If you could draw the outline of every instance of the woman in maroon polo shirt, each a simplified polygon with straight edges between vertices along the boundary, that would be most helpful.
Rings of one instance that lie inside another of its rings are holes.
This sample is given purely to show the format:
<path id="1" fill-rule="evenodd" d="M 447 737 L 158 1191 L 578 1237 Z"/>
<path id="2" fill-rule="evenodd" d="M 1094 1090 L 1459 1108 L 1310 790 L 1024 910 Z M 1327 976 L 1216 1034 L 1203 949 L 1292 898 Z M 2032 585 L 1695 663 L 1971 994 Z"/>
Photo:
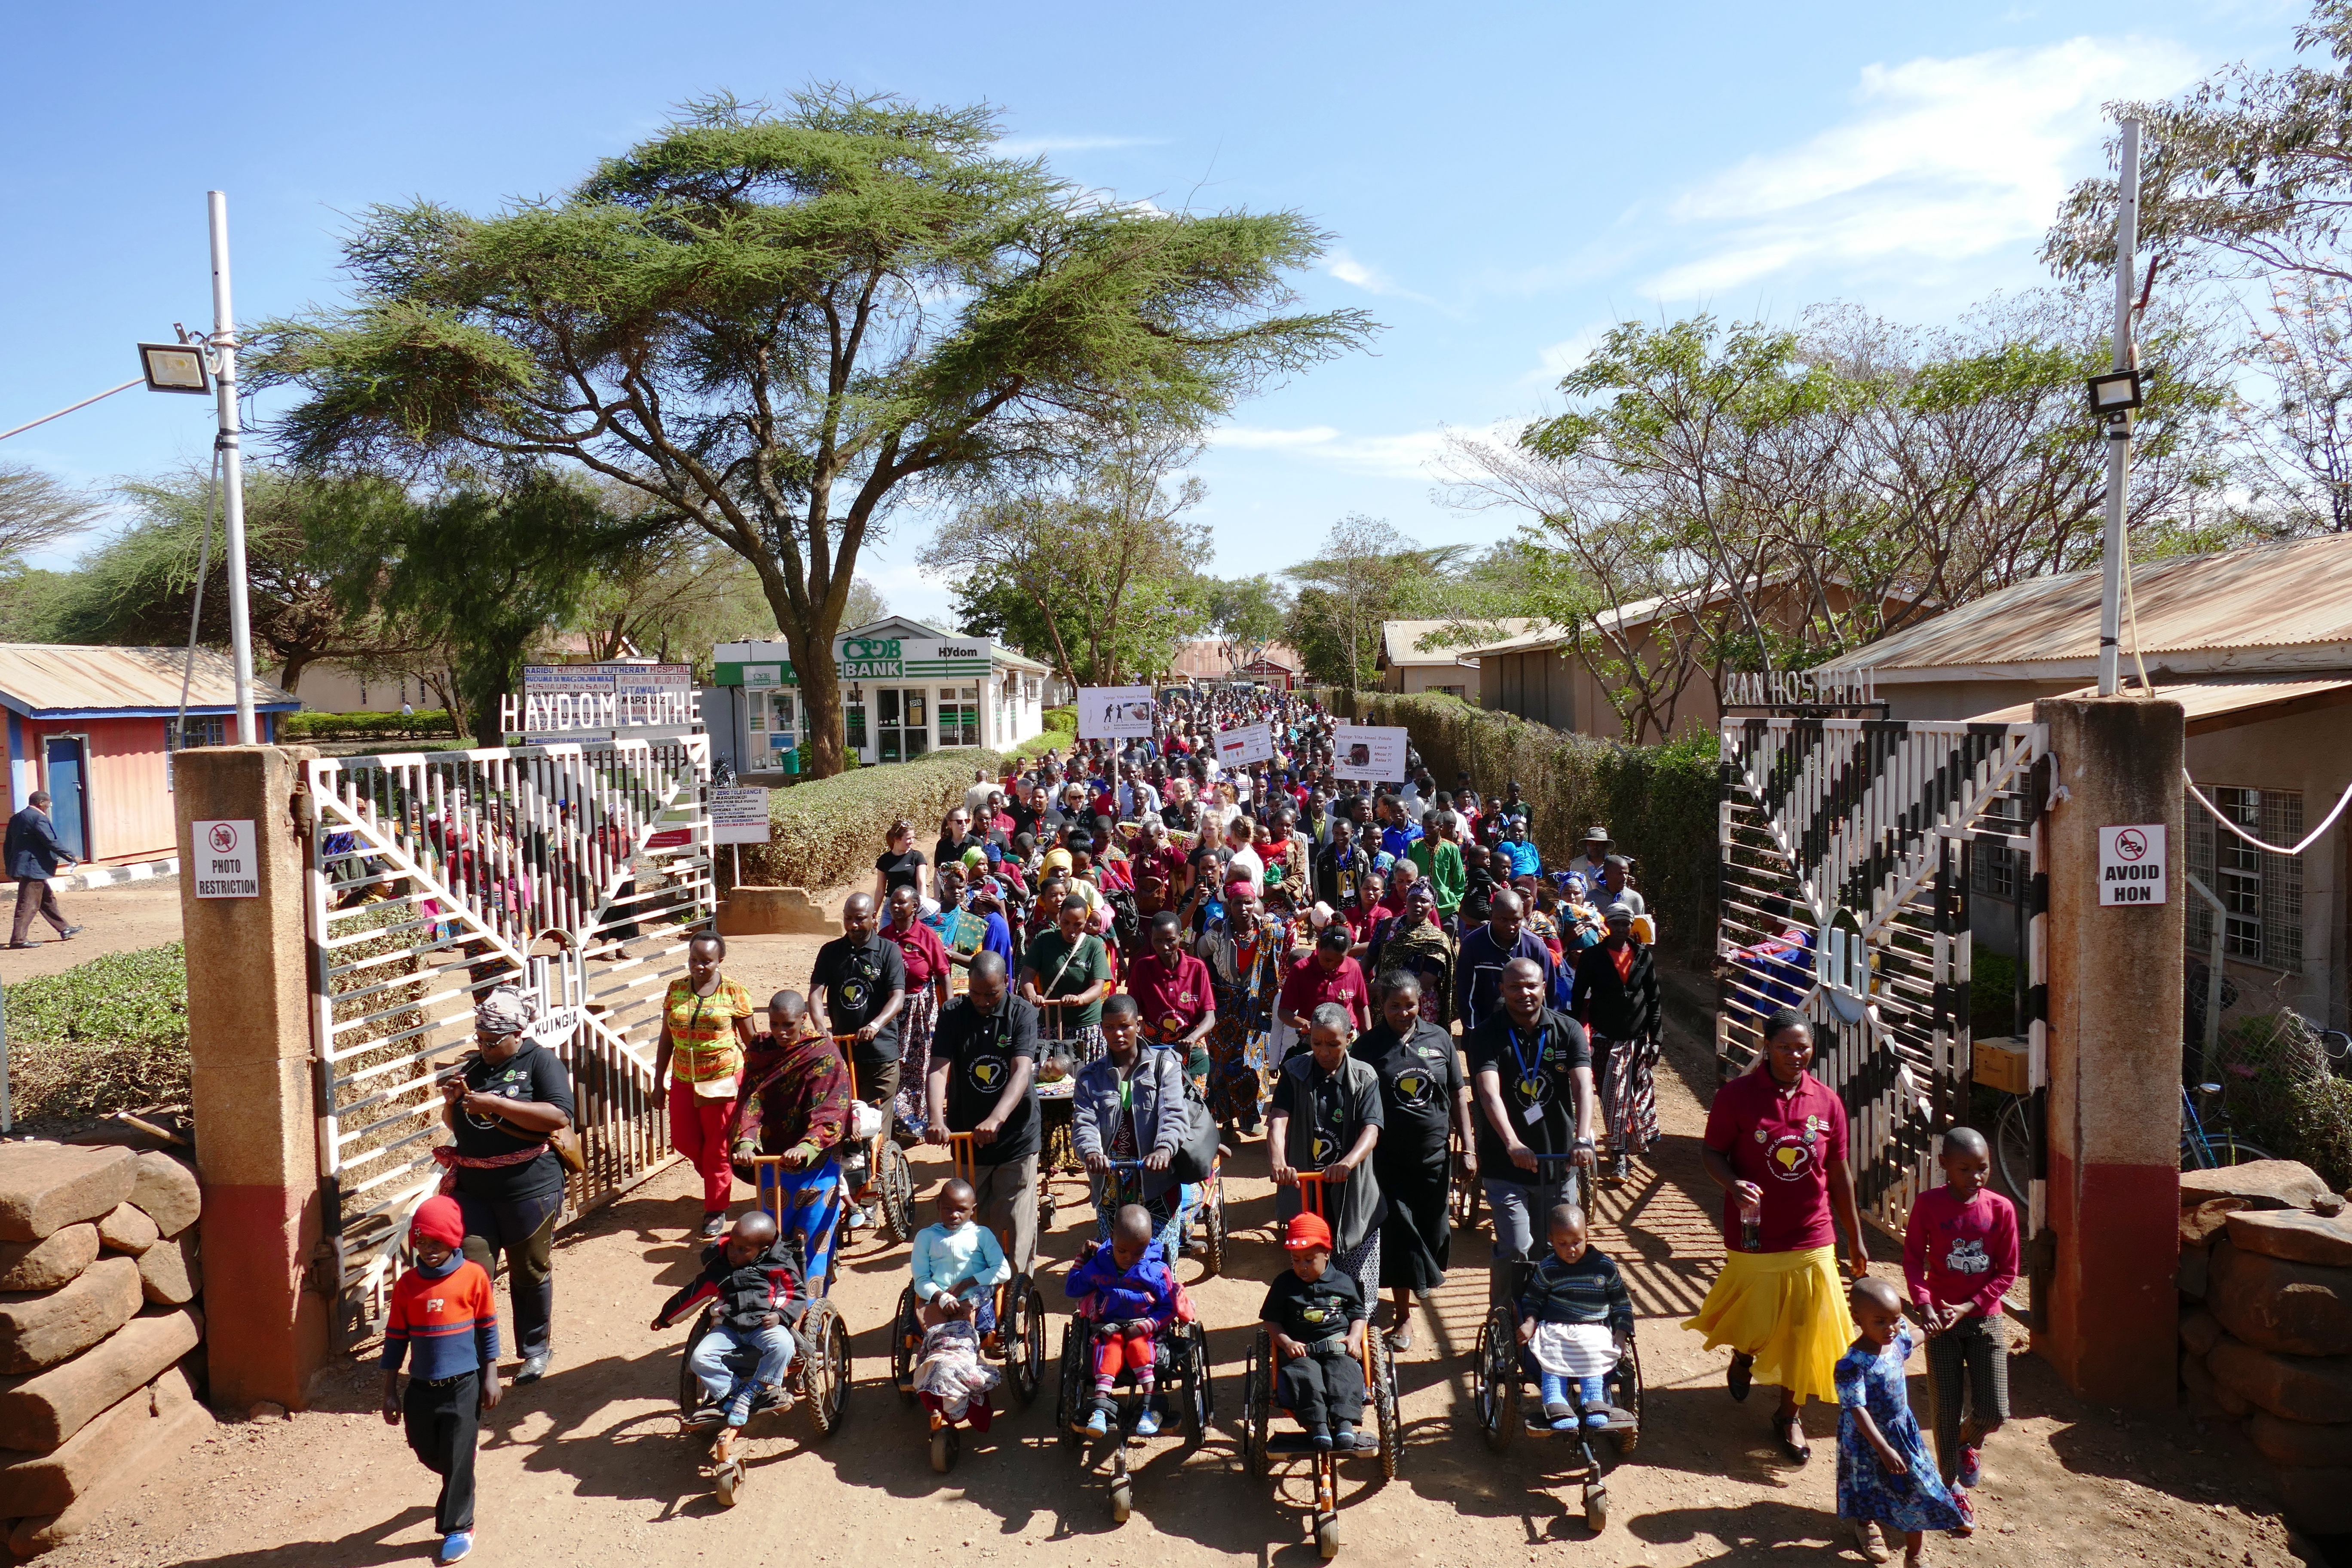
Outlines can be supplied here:
<path id="1" fill-rule="evenodd" d="M 1704 1168 L 1724 1192 L 1725 1263 L 1698 1313 L 1683 1325 L 1705 1333 L 1708 1349 L 1727 1345 L 1733 1351 L 1727 1381 L 1732 1398 L 1744 1401 L 1753 1380 L 1778 1385 L 1781 1391 L 1772 1429 L 1788 1458 L 1801 1465 L 1811 1456 L 1798 1410 L 1807 1396 L 1836 1404 L 1835 1366 L 1854 1337 L 1834 1257 L 1837 1228 L 1844 1228 L 1851 1248 L 1846 1268 L 1858 1280 L 1869 1272 L 1848 1156 L 1847 1117 L 1838 1095 L 1807 1071 L 1813 1049 L 1811 1025 L 1794 1010 L 1780 1009 L 1764 1021 L 1764 1055 L 1754 1068 L 1717 1089 L 1703 1139 Z"/>
<path id="2" fill-rule="evenodd" d="M 1324 1004 L 1336 1004 L 1348 1013 L 1354 1031 L 1360 1033 L 1369 1026 L 1370 1010 L 1369 993 L 1360 965 L 1349 955 L 1349 933 L 1345 924 L 1336 920 L 1326 924 L 1317 935 L 1315 951 L 1290 968 L 1277 997 L 1277 1016 L 1296 1033 L 1302 1049 L 1308 1034 L 1308 1018 Z"/>
<path id="3" fill-rule="evenodd" d="M 1202 1077 L 1209 1067 L 1203 1042 L 1216 1024 L 1215 1001 L 1206 963 L 1181 949 L 1181 920 L 1174 910 L 1160 910 L 1150 916 L 1144 949 L 1131 963 L 1127 990 L 1140 1006 L 1145 1039 L 1153 1045 L 1174 1051 L 1190 1076 Z"/>
<path id="4" fill-rule="evenodd" d="M 920 917 L 920 898 L 914 887 L 902 884 L 890 893 L 887 922 L 880 933 L 899 945 L 906 971 L 906 1003 L 899 1020 L 901 1085 L 897 1102 L 897 1119 L 919 1136 L 926 1121 L 925 1089 L 931 1040 L 939 1018 L 948 1003 L 950 987 L 950 958 L 938 935 Z"/>

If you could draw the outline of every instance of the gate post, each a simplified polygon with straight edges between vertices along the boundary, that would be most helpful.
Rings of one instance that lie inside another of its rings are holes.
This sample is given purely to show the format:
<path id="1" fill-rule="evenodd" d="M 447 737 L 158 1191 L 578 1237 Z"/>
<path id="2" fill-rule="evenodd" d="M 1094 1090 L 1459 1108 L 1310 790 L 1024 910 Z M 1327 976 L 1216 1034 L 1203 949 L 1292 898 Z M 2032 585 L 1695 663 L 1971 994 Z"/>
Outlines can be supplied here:
<path id="1" fill-rule="evenodd" d="M 2064 795 L 2047 814 L 2046 1237 L 2033 1238 L 2048 1268 L 2049 1290 L 2037 1298 L 2033 1345 L 2079 1394 L 2111 1405 L 2160 1409 L 2175 1404 L 2180 1078 L 2186 888 L 2181 879 L 2185 715 L 2176 700 L 2122 698 L 2043 700 L 2035 704 Z M 2100 828 L 2159 823 L 2166 829 L 2167 900 L 2158 906 L 2101 907 Z"/>
<path id="2" fill-rule="evenodd" d="M 294 805 L 300 763 L 311 751 L 263 745 L 187 749 L 173 758 L 188 990 L 188 1026 L 198 1168 L 205 1190 L 205 1321 L 213 1401 L 233 1410 L 264 1400 L 299 1409 L 328 1348 L 326 1300 L 310 1288 L 310 1265 L 321 1233 L 302 852 L 295 829 Z M 218 819 L 252 821 L 258 897 L 198 899 L 205 847 L 193 842 L 192 822 Z"/>

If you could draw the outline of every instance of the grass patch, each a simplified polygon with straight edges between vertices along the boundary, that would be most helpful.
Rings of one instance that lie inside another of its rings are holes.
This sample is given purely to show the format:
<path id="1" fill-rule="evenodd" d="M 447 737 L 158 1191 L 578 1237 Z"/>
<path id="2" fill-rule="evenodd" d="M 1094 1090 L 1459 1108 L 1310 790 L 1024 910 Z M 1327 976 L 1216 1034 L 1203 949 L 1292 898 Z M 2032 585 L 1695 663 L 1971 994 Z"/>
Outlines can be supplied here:
<path id="1" fill-rule="evenodd" d="M 5 987 L 12 1109 L 16 1118 L 89 1118 L 116 1110 L 163 1103 L 187 1103 L 190 1076 L 187 1028 L 187 987 L 183 944 L 176 943 L 103 956 L 58 974 L 27 980 Z"/>

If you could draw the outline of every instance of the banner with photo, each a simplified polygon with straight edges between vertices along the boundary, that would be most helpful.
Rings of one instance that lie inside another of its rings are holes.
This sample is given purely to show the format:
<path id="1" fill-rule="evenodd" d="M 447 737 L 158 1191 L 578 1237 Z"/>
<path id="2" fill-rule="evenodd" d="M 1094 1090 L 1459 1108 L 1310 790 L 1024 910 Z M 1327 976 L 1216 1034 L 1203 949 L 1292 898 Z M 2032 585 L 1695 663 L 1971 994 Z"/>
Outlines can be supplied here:
<path id="1" fill-rule="evenodd" d="M 1339 778 L 1383 783 L 1402 783 L 1407 777 L 1408 731 L 1402 727 L 1381 727 L 1339 724 L 1334 730 L 1332 774 Z"/>
<path id="2" fill-rule="evenodd" d="M 1219 731 L 1215 741 L 1216 760 L 1223 769 L 1244 768 L 1253 763 L 1274 760 L 1276 756 L 1272 726 L 1269 722 L 1238 726 Z"/>
<path id="3" fill-rule="evenodd" d="M 1081 688 L 1076 695 L 1077 735 L 1082 740 L 1098 740 L 1150 738 L 1152 734 L 1155 707 L 1153 689 L 1148 685 L 1114 688 Z"/>

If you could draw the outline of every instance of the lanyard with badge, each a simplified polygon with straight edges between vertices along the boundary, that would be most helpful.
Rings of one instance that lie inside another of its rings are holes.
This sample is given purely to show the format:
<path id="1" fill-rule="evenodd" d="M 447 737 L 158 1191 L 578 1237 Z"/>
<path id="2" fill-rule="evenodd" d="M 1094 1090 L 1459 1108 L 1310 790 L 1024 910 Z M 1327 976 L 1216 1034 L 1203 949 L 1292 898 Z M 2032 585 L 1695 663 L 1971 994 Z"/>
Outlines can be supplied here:
<path id="1" fill-rule="evenodd" d="M 1517 1028 L 1506 1018 L 1506 1031 L 1518 1075 L 1517 1087 L 1528 1102 L 1521 1110 L 1523 1122 L 1533 1126 L 1542 1120 L 1544 1112 L 1540 1073 L 1548 1043 L 1548 1026 L 1539 1026 L 1535 1041 L 1535 1060 L 1532 1068 L 1521 1052 Z"/>

